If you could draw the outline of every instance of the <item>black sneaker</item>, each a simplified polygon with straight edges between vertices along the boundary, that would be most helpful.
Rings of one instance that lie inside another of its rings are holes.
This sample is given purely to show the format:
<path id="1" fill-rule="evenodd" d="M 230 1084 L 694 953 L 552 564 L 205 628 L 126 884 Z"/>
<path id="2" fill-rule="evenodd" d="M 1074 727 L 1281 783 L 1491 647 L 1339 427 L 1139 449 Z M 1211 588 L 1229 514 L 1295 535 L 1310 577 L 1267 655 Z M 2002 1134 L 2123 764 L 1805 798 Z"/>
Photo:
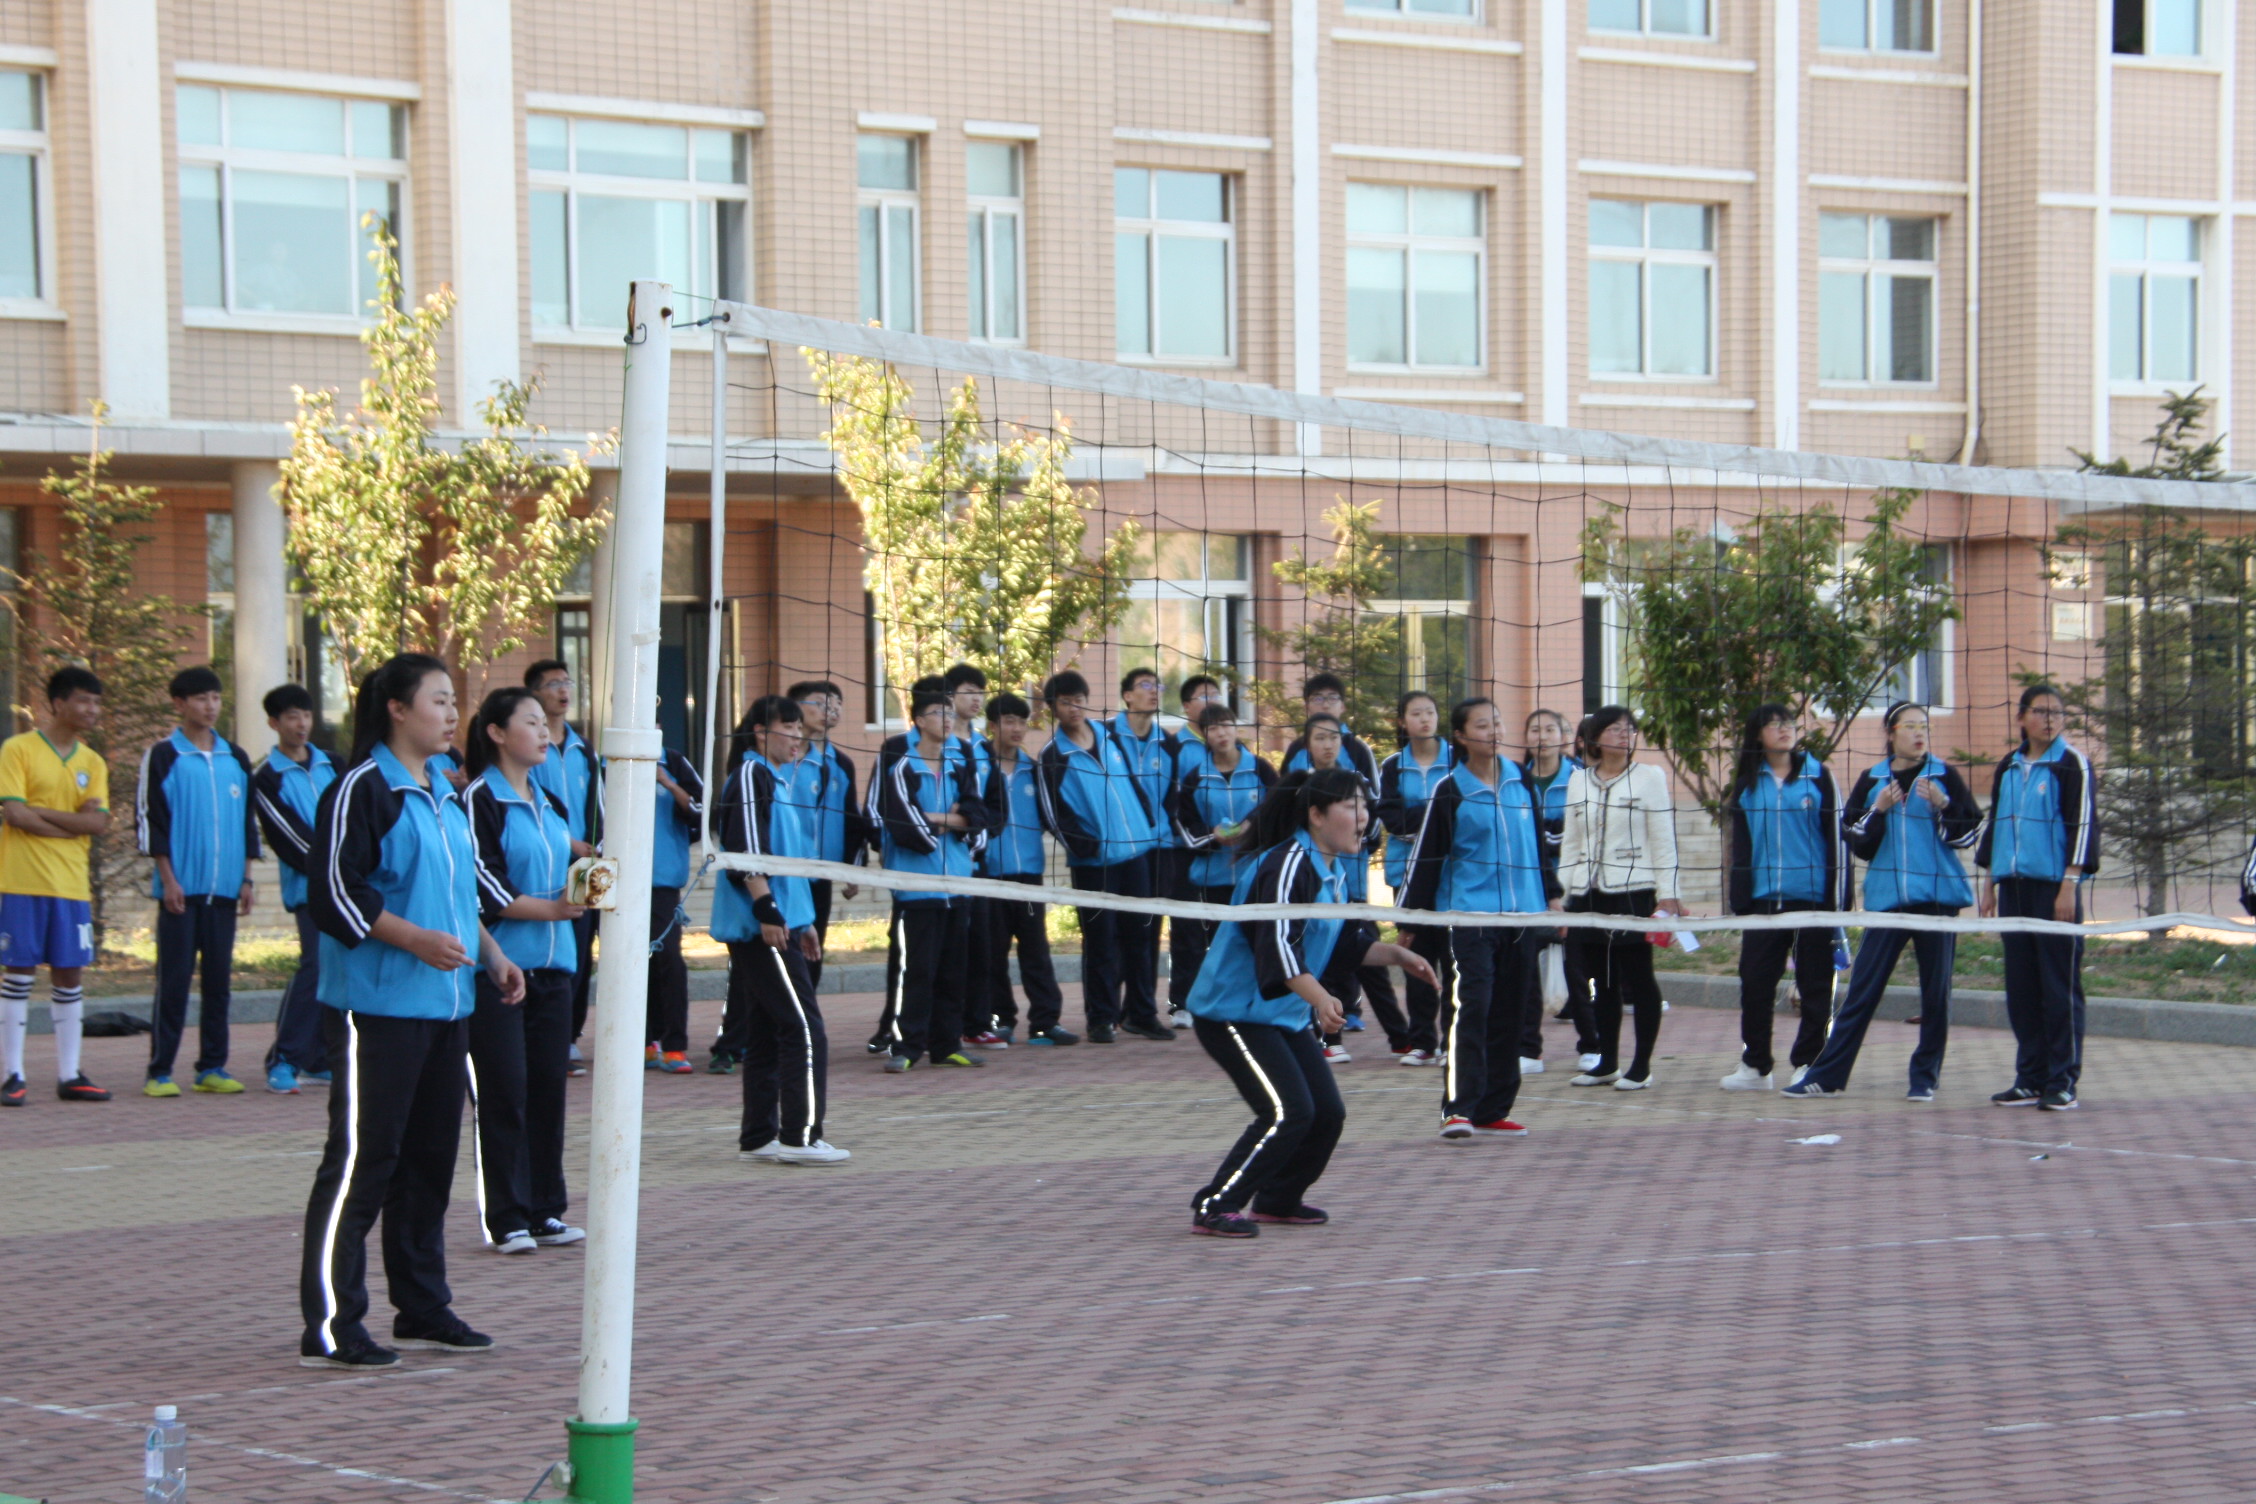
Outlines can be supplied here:
<path id="1" fill-rule="evenodd" d="M 2057 1111 L 2077 1110 L 2079 1103 L 2073 1091 L 2056 1091 L 2044 1093 L 2039 1103 L 2040 1110 Z"/>
<path id="2" fill-rule="evenodd" d="M 1176 1038 L 1174 1031 L 1163 1024 L 1130 1022 L 1121 1025 L 1121 1032 L 1152 1041 L 1171 1042 Z"/>
<path id="3" fill-rule="evenodd" d="M 105 1102 L 112 1099 L 111 1092 L 92 1083 L 82 1071 L 81 1072 L 70 1081 L 57 1083 L 57 1095 L 60 1100 L 67 1101 Z"/>
<path id="4" fill-rule="evenodd" d="M 2017 1085 L 1992 1095 L 1989 1099 L 1993 1105 L 2004 1107 L 2016 1107 L 2037 1105 L 2041 1099 L 2041 1094 L 2034 1090 Z"/>
<path id="5" fill-rule="evenodd" d="M 1093 1024 L 1088 1029 L 1086 1036 L 1087 1042 L 1094 1044 L 1112 1044 L 1116 1042 L 1116 1032 L 1111 1025 Z"/>
<path id="6" fill-rule="evenodd" d="M 26 1104 L 28 1092 L 24 1079 L 19 1075 L 10 1075 L 4 1083 L 0 1083 L 0 1107 L 21 1107 Z"/>
<path id="7" fill-rule="evenodd" d="M 390 1367 L 400 1362 L 398 1352 L 363 1338 L 330 1352 L 302 1342 L 298 1362 L 301 1367 L 357 1370 Z"/>
<path id="8" fill-rule="evenodd" d="M 883 1055 L 889 1052 L 891 1047 L 890 1040 L 882 1035 L 866 1041 L 865 1048 L 867 1053 L 873 1056 Z"/>
<path id="9" fill-rule="evenodd" d="M 714 1050 L 711 1055 L 707 1068 L 708 1074 L 723 1075 L 731 1075 L 737 1068 L 738 1062 L 733 1053 L 721 1050 Z"/>
<path id="10" fill-rule="evenodd" d="M 1257 1237 L 1260 1232 L 1258 1225 L 1249 1217 L 1238 1213 L 1220 1212 L 1194 1213 L 1192 1229 L 1193 1234 L 1230 1239 L 1244 1239 Z"/>
<path id="11" fill-rule="evenodd" d="M 1046 1029 L 1030 1030 L 1027 1041 L 1029 1046 L 1063 1047 L 1079 1044 L 1080 1037 L 1058 1026 L 1052 1026 Z"/>
<path id="12" fill-rule="evenodd" d="M 402 1324 L 395 1322 L 394 1341 L 400 1349 L 474 1353 L 490 1352 L 495 1346 L 492 1338 L 476 1331 L 450 1313 L 443 1321 L 422 1327 L 403 1330 Z"/>

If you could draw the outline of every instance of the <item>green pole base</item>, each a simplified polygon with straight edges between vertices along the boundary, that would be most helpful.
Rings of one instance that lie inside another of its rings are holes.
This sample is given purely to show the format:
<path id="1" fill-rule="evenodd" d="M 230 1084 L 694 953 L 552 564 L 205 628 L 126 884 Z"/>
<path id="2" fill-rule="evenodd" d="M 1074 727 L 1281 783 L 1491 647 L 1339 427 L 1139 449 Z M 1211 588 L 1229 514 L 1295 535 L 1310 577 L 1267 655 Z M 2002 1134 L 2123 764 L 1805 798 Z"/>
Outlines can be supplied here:
<path id="1" fill-rule="evenodd" d="M 634 1496 L 634 1439 L 639 1423 L 633 1419 L 610 1423 L 586 1422 L 575 1417 L 567 1419 L 569 1465 L 571 1474 L 569 1498 L 597 1504 L 630 1504 Z"/>

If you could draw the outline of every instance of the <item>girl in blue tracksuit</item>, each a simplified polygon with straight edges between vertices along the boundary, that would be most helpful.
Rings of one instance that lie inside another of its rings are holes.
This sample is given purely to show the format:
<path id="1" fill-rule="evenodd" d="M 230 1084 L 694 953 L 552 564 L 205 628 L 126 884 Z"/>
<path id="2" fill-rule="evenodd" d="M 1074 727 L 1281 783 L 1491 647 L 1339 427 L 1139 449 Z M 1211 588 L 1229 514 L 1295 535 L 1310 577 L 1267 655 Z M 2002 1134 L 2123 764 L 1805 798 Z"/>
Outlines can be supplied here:
<path id="1" fill-rule="evenodd" d="M 1494 702 L 1476 697 L 1452 708 L 1451 731 L 1459 761 L 1431 794 L 1411 856 L 1408 889 L 1400 901 L 1404 908 L 1491 913 L 1543 913 L 1547 907 L 1531 789 L 1518 765 L 1502 757 L 1503 723 Z M 1499 926 L 1453 928 L 1446 931 L 1455 971 L 1454 996 L 1447 1036 L 1440 1138 L 1457 1143 L 1478 1136 L 1522 1136 L 1528 1131 L 1509 1117 L 1521 1080 L 1518 1046 L 1527 991 L 1534 983 L 1535 930 Z"/>
<path id="2" fill-rule="evenodd" d="M 1584 763 L 1566 753 L 1574 741 L 1574 729 L 1561 712 L 1541 707 L 1529 713 L 1523 725 L 1525 756 L 1520 766 L 1534 797 L 1546 895 L 1563 898 L 1556 871 L 1565 818 L 1565 795 L 1573 775 Z M 1544 940 L 1536 952 L 1539 975 L 1545 948 L 1556 948 L 1568 998 L 1557 1016 L 1571 1021 L 1576 1033 L 1580 1068 L 1586 1072 L 1598 1064 L 1601 1048 L 1592 998 L 1592 983 L 1584 947 L 1564 940 Z M 1530 1009 L 1532 1022 L 1523 1025 L 1522 1055 L 1541 1068 L 1541 1007 Z"/>
<path id="3" fill-rule="evenodd" d="M 1413 690 L 1400 697 L 1395 718 L 1400 747 L 1379 764 L 1377 816 L 1388 834 L 1383 869 L 1389 887 L 1399 899 L 1408 881 L 1410 852 L 1432 791 L 1453 769 L 1456 757 L 1441 735 L 1438 702 L 1424 690 Z M 1439 989 L 1406 978 L 1407 1034 L 1397 1052 L 1398 1063 L 1407 1066 L 1439 1065 L 1439 1019 L 1442 996 L 1450 981 L 1446 931 L 1417 931 L 1410 947 L 1425 957 L 1442 981 Z"/>
<path id="4" fill-rule="evenodd" d="M 1956 916 L 1974 899 L 1959 853 L 1977 841 L 1981 814 L 1963 777 L 1930 752 L 1930 720 L 1925 706 L 1898 701 L 1884 715 L 1888 756 L 1861 775 L 1844 804 L 1843 823 L 1853 854 L 1866 863 L 1864 902 L 1867 912 Z M 1845 997 L 1817 1058 L 1786 1091 L 1789 1096 L 1831 1096 L 1845 1088 L 1865 1034 L 1906 943 L 1914 948 L 1922 995 L 1919 1042 L 1910 1060 L 1908 1100 L 1933 1101 L 1946 1047 L 1956 935 L 1945 931 L 1916 931 L 1877 924 L 1864 929 Z"/>
<path id="5" fill-rule="evenodd" d="M 493 1345 L 454 1314 L 445 1275 L 443 1225 L 458 1149 L 469 1019 L 476 1005 L 475 969 L 482 961 L 501 1007 L 523 1003 L 525 976 L 480 922 L 475 850 L 462 800 L 435 760 L 448 749 L 458 721 L 453 683 L 443 662 L 424 654 L 400 654 L 375 671 L 357 691 L 352 764 L 320 801 L 309 889 L 322 935 L 318 997 L 330 1010 L 326 1042 L 333 1071 L 328 1136 L 308 1204 L 301 1251 L 302 1364 L 354 1368 L 386 1367 L 398 1357 L 366 1332 L 365 1237 L 380 1212 L 384 1218 L 384 1259 L 396 1346 L 473 1352 Z"/>
<path id="6" fill-rule="evenodd" d="M 1196 729 L 1204 753 L 1165 796 L 1177 847 L 1188 854 L 1191 896 L 1200 902 L 1230 903 L 1240 869 L 1248 858 L 1245 840 L 1248 822 L 1277 781 L 1273 768 L 1238 738 L 1236 712 L 1226 704 L 1207 704 L 1199 713 Z M 1184 927 L 1183 944 L 1170 952 L 1186 998 L 1210 949 L 1217 923 L 1208 921 L 1177 921 Z"/>
<path id="7" fill-rule="evenodd" d="M 1343 1013 L 1333 989 L 1339 977 L 1359 964 L 1398 966 L 1432 984 L 1432 972 L 1422 958 L 1399 946 L 1376 943 L 1376 930 L 1366 922 L 1326 918 L 1230 921 L 1221 926 L 1188 999 L 1195 1035 L 1256 1114 L 1207 1184 L 1193 1197 L 1193 1232 L 1240 1239 L 1259 1235 L 1259 1223 L 1318 1226 L 1329 1218 L 1303 1199 L 1327 1165 L 1344 1123 L 1344 1106 L 1313 1029 L 1337 1030 Z M 1368 822 L 1364 781 L 1349 769 L 1331 769 L 1286 778 L 1257 812 L 1252 839 L 1266 848 L 1241 878 L 1241 901 L 1250 904 L 1337 903 L 1346 901 L 1346 866 L 1363 859 Z"/>
<path id="8" fill-rule="evenodd" d="M 2079 924 L 2081 884 L 2098 868 L 2099 836 L 2096 783 L 2087 757 L 2064 739 L 2065 707 L 2059 691 L 2041 683 L 2025 690 L 2019 701 L 2020 745 L 1996 767 L 1989 820 L 1980 838 L 1975 862 L 1986 874 L 1980 905 L 1983 916 L 2027 917 Z M 2077 1104 L 2084 1022 L 2081 936 L 2008 933 L 2001 935 L 2008 1016 L 2018 1040 L 2014 1084 L 1991 1098 L 1998 1106 L 2038 1105 L 2047 1110 L 2072 1110 Z"/>
<path id="9" fill-rule="evenodd" d="M 1346 879 L 1349 902 L 1368 902 L 1369 857 L 1384 837 L 1377 810 L 1379 797 L 1374 775 L 1376 765 L 1366 744 L 1354 743 L 1360 754 L 1349 752 L 1349 734 L 1336 715 L 1319 711 L 1308 718 L 1299 737 L 1288 750 L 1285 771 L 1318 771 L 1343 766 L 1364 779 L 1366 805 L 1370 813 L 1363 860 L 1350 864 Z M 1367 995 L 1393 1052 L 1400 1054 L 1409 1050 L 1410 1028 L 1384 967 L 1365 965 L 1344 981 L 1342 996 L 1348 1030 L 1361 1031 L 1360 1002 Z M 1337 1064 L 1351 1060 L 1337 1033 L 1325 1037 L 1327 1057 Z"/>
<path id="10" fill-rule="evenodd" d="M 1759 706 L 1745 722 L 1734 781 L 1725 802 L 1730 824 L 1727 910 L 1736 916 L 1848 909 L 1850 868 L 1843 843 L 1837 786 L 1822 762 L 1799 747 L 1799 730 L 1791 708 L 1775 703 Z M 1833 1001 L 1833 930 L 1829 925 L 1791 929 L 1750 929 L 1743 933 L 1739 963 L 1742 1057 L 1735 1071 L 1720 1082 L 1725 1090 L 1769 1090 L 1772 1085 L 1775 994 L 1791 952 L 1801 1001 L 1800 1021 L 1788 1060 L 1797 1069 L 1816 1059 L 1825 1042 Z"/>
<path id="11" fill-rule="evenodd" d="M 499 947 L 525 976 L 523 1000 L 505 1007 L 495 976 L 482 971 L 468 1031 L 481 1218 L 490 1246 L 511 1255 L 578 1241 L 585 1235 L 562 1219 L 568 1204 L 563 1158 L 571 1003 L 578 949 L 572 923 L 584 911 L 564 898 L 572 854 L 568 818 L 560 801 L 531 776 L 549 748 L 545 711 L 532 691 L 515 686 L 490 692 L 468 728 L 464 803 L 473 836 L 480 912 Z"/>

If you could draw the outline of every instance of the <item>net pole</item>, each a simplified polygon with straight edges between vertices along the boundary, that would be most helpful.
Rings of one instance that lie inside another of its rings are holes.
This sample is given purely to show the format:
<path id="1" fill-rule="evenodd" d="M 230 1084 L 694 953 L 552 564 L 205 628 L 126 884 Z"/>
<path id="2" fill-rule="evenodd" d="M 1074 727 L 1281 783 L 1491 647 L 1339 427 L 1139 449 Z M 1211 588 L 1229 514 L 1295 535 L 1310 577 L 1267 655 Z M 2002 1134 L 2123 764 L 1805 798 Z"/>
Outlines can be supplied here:
<path id="1" fill-rule="evenodd" d="M 655 765 L 663 747 L 655 720 L 671 348 L 672 287 L 660 281 L 635 281 L 630 290 L 618 492 L 612 529 L 613 611 L 607 626 L 613 679 L 607 721 L 601 732 L 607 823 L 604 848 L 618 867 L 599 932 L 606 963 L 597 976 L 582 1342 L 577 1414 L 567 1421 L 572 1498 L 606 1504 L 631 1504 L 636 1422 L 629 1414 L 644 1070 L 641 1063 L 646 1007 L 654 815 Z"/>
<path id="2" fill-rule="evenodd" d="M 713 352 L 712 364 L 708 616 L 704 694 L 707 727 L 698 763 L 706 792 L 700 804 L 700 841 L 707 854 L 715 850 L 710 814 L 720 791 L 716 780 L 718 753 L 723 729 L 719 724 L 722 633 L 727 608 L 724 587 L 724 554 L 726 531 L 726 425 L 728 378 L 727 344 L 729 316 L 726 310 L 716 310 L 712 324 Z"/>

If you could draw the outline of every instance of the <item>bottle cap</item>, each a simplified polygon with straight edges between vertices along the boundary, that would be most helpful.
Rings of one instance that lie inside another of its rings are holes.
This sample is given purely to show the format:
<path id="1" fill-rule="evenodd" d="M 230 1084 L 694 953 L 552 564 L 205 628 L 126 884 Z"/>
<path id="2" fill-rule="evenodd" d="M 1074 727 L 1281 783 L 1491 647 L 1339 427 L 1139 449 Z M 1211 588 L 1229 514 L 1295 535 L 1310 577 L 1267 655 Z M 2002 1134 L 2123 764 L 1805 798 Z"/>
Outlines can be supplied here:
<path id="1" fill-rule="evenodd" d="M 169 1422 L 177 1419 L 177 1408 L 172 1405 L 159 1405 L 154 1408 L 154 1418 L 159 1421 Z"/>

